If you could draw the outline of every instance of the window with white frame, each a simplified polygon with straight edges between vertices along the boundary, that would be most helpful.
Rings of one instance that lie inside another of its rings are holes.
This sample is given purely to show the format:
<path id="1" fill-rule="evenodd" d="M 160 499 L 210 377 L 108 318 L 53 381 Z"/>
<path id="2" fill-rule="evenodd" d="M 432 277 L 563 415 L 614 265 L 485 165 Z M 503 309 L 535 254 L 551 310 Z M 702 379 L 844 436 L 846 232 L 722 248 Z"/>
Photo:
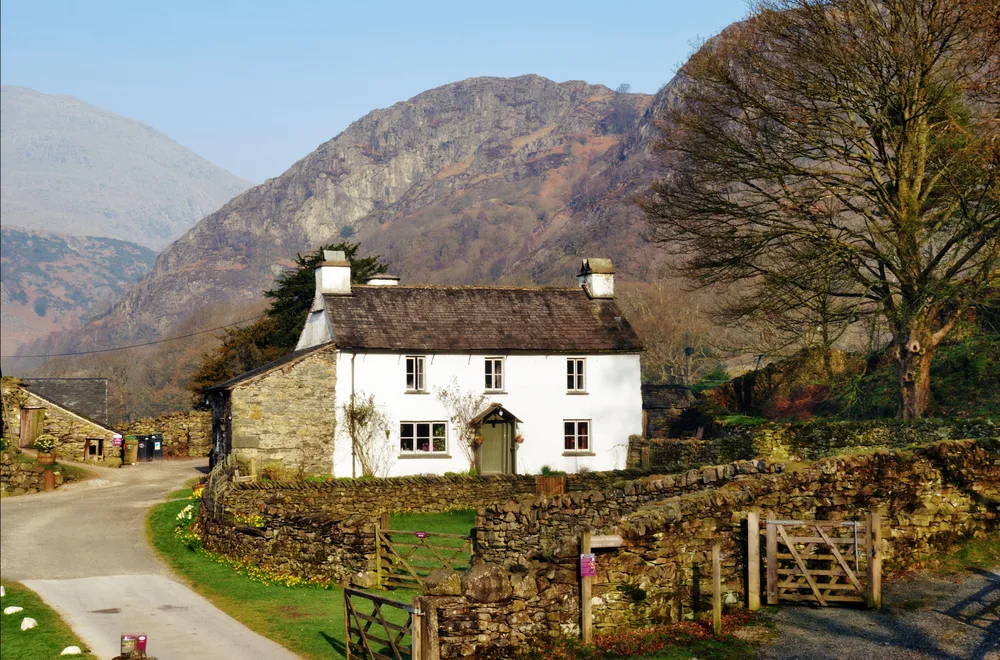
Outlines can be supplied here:
<path id="1" fill-rule="evenodd" d="M 567 390 L 570 392 L 586 392 L 586 380 L 585 376 L 586 366 L 586 360 L 583 358 L 567 358 Z"/>
<path id="2" fill-rule="evenodd" d="M 504 388 L 504 359 L 500 357 L 490 357 L 485 359 L 485 389 L 488 391 L 502 391 Z"/>
<path id="3" fill-rule="evenodd" d="M 406 391 L 411 392 L 421 392 L 425 391 L 425 356 L 408 356 L 405 358 L 406 368 Z"/>
<path id="4" fill-rule="evenodd" d="M 590 420 L 564 420 L 564 449 L 567 451 L 591 451 Z"/>
<path id="5" fill-rule="evenodd" d="M 442 454 L 447 452 L 447 424 L 443 422 L 400 422 L 400 453 L 405 454 L 428 454 L 437 453 Z"/>

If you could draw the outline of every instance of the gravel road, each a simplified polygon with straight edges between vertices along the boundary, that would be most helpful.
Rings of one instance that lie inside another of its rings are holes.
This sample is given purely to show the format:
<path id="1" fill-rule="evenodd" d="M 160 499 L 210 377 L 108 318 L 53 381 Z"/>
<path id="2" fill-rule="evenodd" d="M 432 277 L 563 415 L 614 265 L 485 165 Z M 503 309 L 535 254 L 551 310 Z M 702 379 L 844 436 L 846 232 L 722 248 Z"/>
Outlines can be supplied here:
<path id="1" fill-rule="evenodd" d="M 990 571 L 976 570 L 954 576 L 935 576 L 925 572 L 887 585 L 883 590 L 883 609 L 877 612 L 862 609 L 783 606 L 777 616 L 778 634 L 775 642 L 762 652 L 762 658 L 774 660 L 938 660 L 1000 660 L 1000 566 Z"/>

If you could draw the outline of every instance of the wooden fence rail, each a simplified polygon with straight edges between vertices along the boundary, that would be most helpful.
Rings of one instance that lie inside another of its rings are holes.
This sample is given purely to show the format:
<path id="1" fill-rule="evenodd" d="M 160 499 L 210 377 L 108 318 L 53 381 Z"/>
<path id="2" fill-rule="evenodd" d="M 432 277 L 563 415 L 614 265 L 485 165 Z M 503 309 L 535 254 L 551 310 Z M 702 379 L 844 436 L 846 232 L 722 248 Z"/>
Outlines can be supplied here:
<path id="1" fill-rule="evenodd" d="M 384 520 L 376 524 L 375 537 L 377 562 L 376 567 L 377 584 L 379 588 L 405 588 L 422 589 L 426 577 L 433 571 L 441 568 L 455 571 L 464 571 L 471 566 L 472 541 L 471 536 L 453 534 L 404 530 L 383 529 Z"/>
<path id="2" fill-rule="evenodd" d="M 427 654 L 424 648 L 423 613 L 409 604 L 351 588 L 344 588 L 345 652 L 347 660 L 358 658 L 366 660 L 422 660 Z"/>
<path id="3" fill-rule="evenodd" d="M 881 526 L 878 514 L 867 513 L 864 521 L 782 520 L 769 513 L 765 521 L 766 603 L 775 605 L 780 601 L 796 601 L 815 602 L 824 607 L 832 603 L 864 603 L 873 608 L 879 608 L 881 599 Z M 752 512 L 748 516 L 748 604 L 751 610 L 759 608 L 760 572 L 760 525 L 759 514 Z"/>

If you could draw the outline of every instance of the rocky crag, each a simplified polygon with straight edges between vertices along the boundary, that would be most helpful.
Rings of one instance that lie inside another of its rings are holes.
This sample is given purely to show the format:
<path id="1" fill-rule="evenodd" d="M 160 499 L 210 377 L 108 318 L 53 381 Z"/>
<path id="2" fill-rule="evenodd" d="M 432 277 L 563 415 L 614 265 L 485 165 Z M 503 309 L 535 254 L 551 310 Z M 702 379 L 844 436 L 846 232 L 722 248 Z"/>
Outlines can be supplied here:
<path id="1" fill-rule="evenodd" d="M 613 259 L 620 274 L 636 280 L 652 276 L 662 256 L 642 240 L 641 216 L 631 199 L 655 172 L 651 156 L 652 122 L 659 108 L 675 101 L 674 82 L 654 96 L 616 93 L 602 86 L 576 81 L 557 83 L 538 76 L 512 78 L 475 78 L 436 88 L 386 109 L 373 111 L 275 178 L 247 191 L 204 219 L 159 255 L 154 270 L 103 317 L 78 333 L 54 337 L 32 350 L 53 351 L 69 344 L 83 348 L 98 348 L 135 339 L 165 336 L 185 324 L 196 310 L 252 306 L 295 254 L 344 237 L 361 242 L 365 252 L 380 254 L 406 282 L 455 283 L 569 283 L 579 257 L 599 254 Z"/>

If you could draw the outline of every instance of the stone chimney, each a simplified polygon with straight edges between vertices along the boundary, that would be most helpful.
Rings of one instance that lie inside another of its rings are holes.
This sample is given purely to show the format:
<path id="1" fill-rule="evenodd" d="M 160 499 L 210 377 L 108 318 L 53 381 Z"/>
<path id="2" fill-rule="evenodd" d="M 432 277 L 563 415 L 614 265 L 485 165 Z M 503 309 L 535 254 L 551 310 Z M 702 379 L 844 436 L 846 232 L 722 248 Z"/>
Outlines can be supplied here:
<path id="1" fill-rule="evenodd" d="M 399 284 L 400 277 L 386 274 L 379 274 L 367 279 L 365 283 L 366 285 L 375 286 L 395 286 Z"/>
<path id="2" fill-rule="evenodd" d="M 581 270 L 578 276 L 578 282 L 590 299 L 609 299 L 614 298 L 614 269 L 610 259 L 602 258 L 590 258 L 582 260 Z"/>
<path id="3" fill-rule="evenodd" d="M 322 295 L 351 295 L 351 266 L 343 251 L 334 251 L 324 250 L 324 261 L 320 262 L 315 269 L 316 291 L 313 307 L 313 311 L 323 308 Z"/>

